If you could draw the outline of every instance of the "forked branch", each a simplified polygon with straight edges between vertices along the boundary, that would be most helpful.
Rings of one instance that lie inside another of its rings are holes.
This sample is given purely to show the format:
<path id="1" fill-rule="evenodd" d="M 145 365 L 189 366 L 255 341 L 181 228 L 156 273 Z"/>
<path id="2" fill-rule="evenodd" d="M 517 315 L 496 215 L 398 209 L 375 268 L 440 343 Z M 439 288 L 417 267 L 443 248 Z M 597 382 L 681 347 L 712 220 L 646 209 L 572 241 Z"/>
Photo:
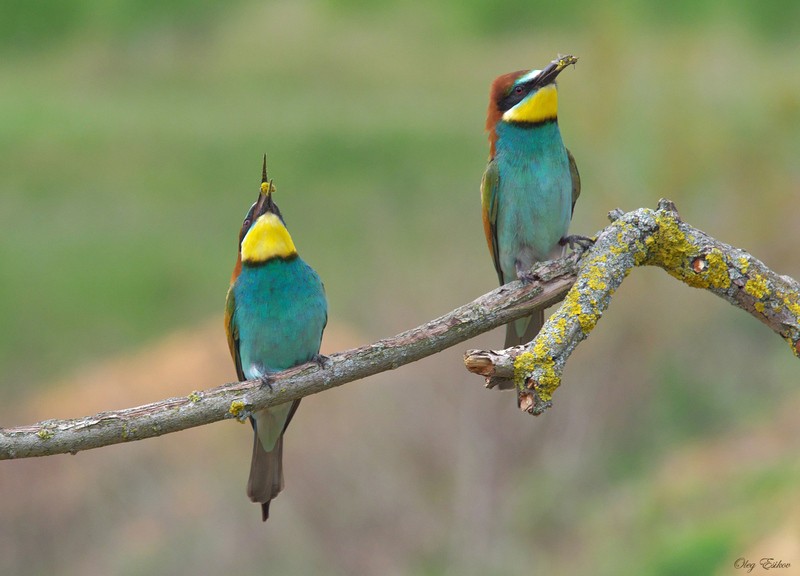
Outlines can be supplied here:
<path id="1" fill-rule="evenodd" d="M 612 224 L 598 234 L 594 245 L 580 258 L 578 278 L 559 308 L 547 321 L 539 334 L 531 343 L 499 351 L 469 350 L 464 357 L 467 370 L 487 377 L 487 387 L 492 387 L 500 380 L 514 379 L 520 408 L 536 416 L 551 406 L 552 395 L 559 386 L 566 361 L 579 343 L 587 338 L 610 303 L 611 296 L 635 266 L 660 266 L 672 276 L 693 287 L 706 289 L 758 318 L 786 341 L 795 355 L 800 357 L 800 284 L 790 277 L 778 275 L 745 251 L 720 242 L 681 220 L 672 201 L 660 200 L 657 210 L 640 209 L 624 214 L 618 210 L 609 214 Z"/>
<path id="2" fill-rule="evenodd" d="M 330 356 L 322 367 L 310 363 L 275 374 L 269 387 L 256 380 L 226 384 L 204 391 L 141 406 L 71 420 L 48 420 L 27 426 L 0 429 L 0 460 L 68 453 L 157 436 L 229 418 L 244 419 L 254 411 L 293 400 L 419 360 L 563 299 L 563 305 L 552 315 L 537 338 L 527 345 L 500 351 L 468 351 L 465 360 L 468 370 L 487 376 L 488 386 L 511 377 L 516 383 L 521 408 L 537 415 L 549 406 L 553 393 L 560 384 L 563 367 L 572 350 L 593 330 L 615 290 L 634 266 L 657 265 L 691 286 L 708 289 L 761 319 L 790 344 L 794 353 L 800 357 L 800 288 L 794 279 L 778 275 L 744 251 L 719 242 L 682 222 L 670 201 L 660 201 L 658 210 L 640 209 L 623 215 L 619 210 L 612 213 L 612 224 L 599 233 L 593 247 L 581 256 L 542 263 L 531 272 L 540 280 L 524 285 L 519 282 L 509 283 L 447 314 L 400 335 Z"/>

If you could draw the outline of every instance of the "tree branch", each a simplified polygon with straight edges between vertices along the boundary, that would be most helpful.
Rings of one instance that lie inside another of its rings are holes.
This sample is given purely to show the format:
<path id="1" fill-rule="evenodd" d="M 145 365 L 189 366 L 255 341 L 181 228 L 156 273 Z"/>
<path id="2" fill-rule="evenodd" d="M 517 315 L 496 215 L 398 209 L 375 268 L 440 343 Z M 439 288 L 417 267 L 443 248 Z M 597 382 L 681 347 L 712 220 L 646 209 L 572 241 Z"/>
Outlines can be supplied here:
<path id="1" fill-rule="evenodd" d="M 158 436 L 229 418 L 245 419 L 254 411 L 306 396 L 404 365 L 434 354 L 515 319 L 528 315 L 534 308 L 550 305 L 562 299 L 576 279 L 576 258 L 543 263 L 536 269 L 542 281 L 525 286 L 518 282 L 501 287 L 447 314 L 416 328 L 366 346 L 331 355 L 322 367 L 309 363 L 273 375 L 270 388 L 257 380 L 227 384 L 183 397 L 172 398 L 138 407 L 101 413 L 79 419 L 43 421 L 29 426 L 0 429 L 0 460 L 68 453 Z"/>
<path id="2" fill-rule="evenodd" d="M 566 296 L 562 305 L 547 321 L 539 334 L 531 343 L 499 351 L 469 350 L 465 356 L 465 365 L 469 371 L 486 376 L 488 388 L 500 380 L 513 379 L 517 389 L 519 406 L 523 410 L 538 416 L 551 405 L 552 395 L 559 386 L 566 361 L 579 343 L 587 338 L 610 303 L 611 296 L 634 267 L 647 265 L 661 267 L 674 277 L 691 286 L 708 290 L 758 318 L 786 341 L 796 356 L 800 357 L 800 285 L 793 278 L 778 275 L 747 252 L 720 242 L 681 220 L 672 201 L 660 200 L 657 210 L 641 209 L 625 214 L 618 210 L 608 214 L 613 223 L 599 233 L 593 246 L 580 260 L 577 281 Z"/>
<path id="3" fill-rule="evenodd" d="M 563 305 L 549 318 L 539 336 L 530 344 L 499 351 L 468 351 L 464 359 L 468 370 L 486 376 L 489 388 L 504 378 L 516 381 L 520 408 L 537 415 L 550 406 L 553 393 L 559 387 L 565 362 L 577 345 L 588 336 L 609 304 L 611 295 L 634 266 L 656 265 L 691 286 L 708 289 L 759 318 L 790 343 L 794 354 L 800 356 L 800 287 L 794 279 L 776 274 L 746 252 L 722 243 L 681 221 L 671 202 L 661 200 L 658 210 L 641 209 L 625 214 L 615 210 L 611 215 L 612 224 L 600 232 L 593 247 L 582 255 L 539 264 L 532 271 L 539 280 L 526 285 L 511 282 L 431 322 L 376 343 L 332 355 L 321 367 L 310 363 L 275 374 L 269 387 L 256 380 L 232 383 L 177 398 L 71 420 L 47 420 L 28 426 L 0 429 L 0 460 L 66 453 L 158 436 L 229 418 L 246 419 L 252 412 L 322 391 L 427 357 L 454 345 L 564 299 Z"/>

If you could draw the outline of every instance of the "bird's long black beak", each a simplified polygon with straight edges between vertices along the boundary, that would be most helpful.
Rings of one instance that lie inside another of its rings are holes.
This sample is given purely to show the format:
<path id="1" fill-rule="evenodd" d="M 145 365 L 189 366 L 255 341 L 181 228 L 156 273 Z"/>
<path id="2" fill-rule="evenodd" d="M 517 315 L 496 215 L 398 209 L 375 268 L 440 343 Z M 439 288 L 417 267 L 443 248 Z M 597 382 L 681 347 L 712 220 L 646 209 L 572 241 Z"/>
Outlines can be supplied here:
<path id="1" fill-rule="evenodd" d="M 541 87 L 553 83 L 560 72 L 567 68 L 568 66 L 573 65 L 577 62 L 578 58 L 571 55 L 565 55 L 554 60 L 546 67 L 534 78 L 531 81 L 535 88 Z"/>
<path id="2" fill-rule="evenodd" d="M 275 214 L 281 217 L 280 212 L 272 197 L 275 187 L 272 181 L 268 179 L 266 165 L 266 153 L 264 156 L 262 170 L 262 181 L 258 197 L 253 208 L 253 221 L 263 214 L 270 212 Z"/>

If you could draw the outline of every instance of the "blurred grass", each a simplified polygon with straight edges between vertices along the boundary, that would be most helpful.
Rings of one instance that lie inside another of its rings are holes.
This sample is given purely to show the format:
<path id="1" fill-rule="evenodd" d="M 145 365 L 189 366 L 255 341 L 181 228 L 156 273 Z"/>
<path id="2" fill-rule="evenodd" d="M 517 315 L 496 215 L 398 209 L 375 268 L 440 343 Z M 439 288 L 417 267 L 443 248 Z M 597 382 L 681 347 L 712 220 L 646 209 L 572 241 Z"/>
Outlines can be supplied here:
<path id="1" fill-rule="evenodd" d="M 494 287 L 494 275 L 481 234 L 477 188 L 488 152 L 483 127 L 488 82 L 500 72 L 543 65 L 558 53 L 577 53 L 580 63 L 560 77 L 561 129 L 580 166 L 584 188 L 572 229 L 590 234 L 602 227 L 609 208 L 653 207 L 660 196 L 674 200 L 685 219 L 722 240 L 749 250 L 779 272 L 800 276 L 796 252 L 800 231 L 795 209 L 800 189 L 800 79 L 797 64 L 797 3 L 615 1 L 587 7 L 575 2 L 445 3 L 306 1 L 305 2 L 85 2 L 5 2 L 0 9 L 0 172 L 0 400 L 20 400 L 50 379 L 221 313 L 241 219 L 258 190 L 261 154 L 266 151 L 281 207 L 300 251 L 325 280 L 333 322 L 354 326 L 368 339 L 389 335 L 429 319 Z M 685 526 L 669 515 L 670 505 L 685 515 L 709 493 L 700 488 L 661 507 L 653 469 L 678 446 L 724 435 L 770 416 L 797 383 L 795 360 L 769 330 L 707 294 L 689 290 L 656 271 L 638 271 L 620 290 L 596 335 L 577 351 L 543 435 L 522 464 L 506 453 L 498 455 L 511 493 L 494 521 L 509 539 L 478 564 L 460 560 L 465 573 L 521 573 L 531 549 L 553 575 L 591 565 L 597 574 L 672 574 L 699 565 L 704 573 L 735 559 L 744 539 L 760 508 L 789 495 L 798 471 L 789 464 L 731 482 L 730 501 L 695 513 Z M 432 542 L 396 570 L 421 574 L 452 574 L 459 541 L 474 544 L 476 531 Z M 432 455 L 420 472 L 422 489 L 438 502 L 452 473 Z M 623 535 L 618 546 L 603 537 L 609 510 Z M 456 366 L 435 376 L 454 381 L 464 377 Z M 156 555 L 132 574 L 154 569 L 164 559 Z M 613 561 L 622 554 L 630 571 Z M 587 544 L 579 554 L 569 542 Z M 424 454 L 423 439 L 411 444 Z"/>
<path id="2" fill-rule="evenodd" d="M 475 38 L 449 21 L 447 9 L 388 3 L 363 14 L 312 3 L 237 4 L 238 9 L 188 11 L 183 3 L 162 3 L 158 9 L 75 2 L 72 17 L 49 13 L 60 34 L 31 28 L 35 49 L 23 51 L 19 42 L 7 47 L 0 69 L 5 89 L 0 94 L 1 258 L 0 312 L 7 328 L 0 337 L 0 360 L 10 381 L 25 375 L 36 381 L 59 370 L 120 350 L 215 311 L 221 301 L 239 219 L 254 195 L 260 153 L 267 150 L 289 223 L 303 252 L 327 280 L 333 311 L 376 334 L 395 330 L 404 306 L 420 307 L 420 320 L 491 286 L 491 267 L 483 256 L 474 190 L 487 154 L 481 129 L 487 82 L 498 70 L 529 66 L 568 49 L 583 60 L 562 82 L 562 131 L 580 162 L 587 190 L 576 215 L 576 228 L 598 229 L 605 208 L 651 205 L 658 196 L 673 197 L 698 225 L 736 230 L 735 241 L 756 251 L 779 245 L 777 231 L 795 224 L 783 207 L 798 187 L 799 78 L 779 72 L 792 67 L 791 52 L 757 40 L 758 25 L 741 19 L 711 20 L 702 34 L 679 28 L 655 31 L 648 19 L 618 18 L 626 3 L 575 12 L 592 16 L 577 32 L 554 13 L 530 33 L 489 34 Z M 29 22 L 32 5 L 11 3 L 3 22 Z M 489 4 L 474 2 L 464 6 L 462 17 L 481 23 Z M 750 218 L 753 194 L 774 221 L 770 227 Z M 406 27 L 402 32 L 380 27 L 387 17 Z M 399 284 L 406 299 L 388 307 Z M 449 283 L 453 292 L 432 289 Z"/>

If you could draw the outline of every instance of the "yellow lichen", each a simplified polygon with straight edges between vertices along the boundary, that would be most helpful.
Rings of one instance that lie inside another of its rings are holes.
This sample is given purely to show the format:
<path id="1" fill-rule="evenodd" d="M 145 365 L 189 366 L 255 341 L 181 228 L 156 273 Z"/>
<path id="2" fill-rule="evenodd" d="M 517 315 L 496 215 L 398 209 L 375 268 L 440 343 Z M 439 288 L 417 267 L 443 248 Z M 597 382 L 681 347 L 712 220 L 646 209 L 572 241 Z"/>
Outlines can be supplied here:
<path id="1" fill-rule="evenodd" d="M 759 301 L 754 304 L 754 308 L 757 312 L 762 313 L 763 313 L 765 309 L 765 305 L 764 303 Z"/>
<path id="2" fill-rule="evenodd" d="M 201 394 L 197 391 L 194 391 L 188 395 L 188 399 L 192 402 L 194 403 L 199 402 L 202 398 Z"/>
<path id="3" fill-rule="evenodd" d="M 525 387 L 525 382 L 537 364 L 534 355 L 530 352 L 524 352 L 515 358 L 514 363 L 514 383 L 518 390 Z"/>
<path id="4" fill-rule="evenodd" d="M 578 300 L 578 291 L 574 286 L 568 293 L 564 300 L 561 308 L 558 313 L 564 312 L 563 313 L 572 318 L 579 318 L 582 313 L 582 310 Z"/>
<path id="5" fill-rule="evenodd" d="M 51 439 L 54 435 L 54 431 L 46 429 L 43 428 L 38 431 L 36 435 L 41 439 L 43 440 L 47 440 Z"/>
<path id="6" fill-rule="evenodd" d="M 756 274 L 747 281 L 744 287 L 744 291 L 748 294 L 758 299 L 763 299 L 768 295 L 769 291 L 766 277 Z"/>
<path id="7" fill-rule="evenodd" d="M 538 377 L 538 383 L 536 390 L 540 399 L 544 402 L 548 402 L 552 400 L 553 393 L 560 385 L 561 381 L 555 370 L 555 362 L 549 358 L 547 362 L 540 364 L 541 372 Z"/>
<path id="8" fill-rule="evenodd" d="M 585 335 L 589 333 L 596 325 L 601 315 L 599 300 L 594 297 L 592 291 L 600 291 L 608 288 L 605 278 L 605 268 L 601 263 L 606 261 L 607 257 L 599 257 L 589 263 L 585 278 L 571 289 L 565 298 L 562 306 L 551 319 L 545 332 L 540 335 L 531 351 L 522 353 L 514 359 L 513 383 L 520 392 L 529 387 L 529 382 L 534 381 L 532 386 L 540 400 L 546 402 L 550 401 L 555 390 L 560 386 L 561 380 L 557 370 L 551 347 L 564 343 L 567 329 L 576 319 Z"/>
<path id="9" fill-rule="evenodd" d="M 528 387 L 527 383 L 529 378 L 533 378 L 535 382 L 534 390 L 543 402 L 551 401 L 553 392 L 560 386 L 560 379 L 556 372 L 554 359 L 547 352 L 548 348 L 543 338 L 534 347 L 533 352 L 524 352 L 515 358 L 514 365 L 514 383 L 518 390 L 524 390 Z"/>
<path id="10" fill-rule="evenodd" d="M 658 226 L 657 236 L 653 236 L 654 242 L 648 246 L 648 256 L 645 263 L 658 265 L 671 272 L 679 269 L 685 264 L 687 257 L 696 253 L 696 248 L 688 242 L 686 236 L 681 230 L 675 218 L 661 213 L 655 212 L 655 219 Z"/>
<path id="11" fill-rule="evenodd" d="M 788 310 L 792 313 L 800 320 L 800 298 L 797 294 L 793 293 L 786 294 L 781 291 L 779 291 L 776 296 L 781 300 Z"/>
<path id="12" fill-rule="evenodd" d="M 554 320 L 556 330 L 555 334 L 552 334 L 553 341 L 557 344 L 561 344 L 564 342 L 564 338 L 567 325 L 567 321 L 564 316 L 560 316 Z"/>
<path id="13" fill-rule="evenodd" d="M 677 270 L 671 270 L 667 272 L 691 286 L 699 288 L 709 288 L 726 289 L 730 287 L 731 282 L 727 262 L 722 252 L 715 248 L 705 255 L 696 257 L 686 268 L 682 267 Z"/>
<path id="14" fill-rule="evenodd" d="M 705 272 L 705 276 L 708 282 L 709 286 L 719 289 L 725 289 L 729 288 L 731 283 L 728 266 L 725 258 L 722 252 L 714 247 L 706 256 L 706 260 L 708 264 L 708 268 Z"/>
<path id="15" fill-rule="evenodd" d="M 635 251 L 634 254 L 634 263 L 638 266 L 644 263 L 648 260 L 648 252 L 649 248 L 646 248 L 644 243 L 637 239 L 634 244 Z"/>
<path id="16" fill-rule="evenodd" d="M 612 254 L 617 255 L 625 253 L 629 251 L 628 245 L 625 239 L 625 231 L 629 230 L 632 226 L 630 224 L 618 221 L 614 225 L 620 228 L 616 238 L 616 243 L 610 244 L 609 249 Z"/>
<path id="17" fill-rule="evenodd" d="M 644 263 L 657 265 L 663 268 L 674 277 L 693 287 L 705 288 L 728 289 L 731 284 L 730 274 L 728 264 L 722 252 L 717 248 L 712 249 L 706 254 L 701 254 L 696 245 L 691 243 L 697 239 L 688 236 L 681 230 L 678 221 L 668 215 L 656 213 L 655 218 L 659 228 L 652 243 L 645 239 L 649 249 Z"/>
<path id="18" fill-rule="evenodd" d="M 545 402 L 550 401 L 555 390 L 560 386 L 561 380 L 559 376 L 556 372 L 554 358 L 548 354 L 548 348 L 544 341 L 540 340 L 535 346 L 531 357 L 531 363 L 535 365 L 538 369 L 535 375 L 536 381 L 536 385 L 535 389 L 540 399 Z M 515 364 L 515 374 L 516 372 L 516 362 Z M 524 379 L 524 371 L 522 375 Z"/>
<path id="19" fill-rule="evenodd" d="M 610 244 L 609 246 L 609 250 L 612 254 L 617 255 L 621 254 L 627 251 L 627 247 L 625 245 L 619 244 Z"/>
<path id="20" fill-rule="evenodd" d="M 738 259 L 739 269 L 742 274 L 746 274 L 749 268 L 750 264 L 749 260 L 745 257 L 743 256 Z"/>
<path id="21" fill-rule="evenodd" d="M 584 310 L 580 301 L 580 292 L 573 287 L 567 295 L 562 306 L 562 310 L 570 317 L 577 319 L 583 332 L 587 334 L 593 329 L 599 320 L 600 314 L 597 310 L 597 300 L 590 300 L 591 310 Z"/>
<path id="22" fill-rule="evenodd" d="M 600 266 L 594 265 L 589 268 L 589 272 L 587 280 L 587 286 L 593 290 L 606 290 L 607 284 L 603 280 L 604 274 L 603 270 Z"/>
<path id="23" fill-rule="evenodd" d="M 229 409 L 229 413 L 234 417 L 238 419 L 240 415 L 245 409 L 247 405 L 242 401 L 236 400 L 231 402 Z"/>

